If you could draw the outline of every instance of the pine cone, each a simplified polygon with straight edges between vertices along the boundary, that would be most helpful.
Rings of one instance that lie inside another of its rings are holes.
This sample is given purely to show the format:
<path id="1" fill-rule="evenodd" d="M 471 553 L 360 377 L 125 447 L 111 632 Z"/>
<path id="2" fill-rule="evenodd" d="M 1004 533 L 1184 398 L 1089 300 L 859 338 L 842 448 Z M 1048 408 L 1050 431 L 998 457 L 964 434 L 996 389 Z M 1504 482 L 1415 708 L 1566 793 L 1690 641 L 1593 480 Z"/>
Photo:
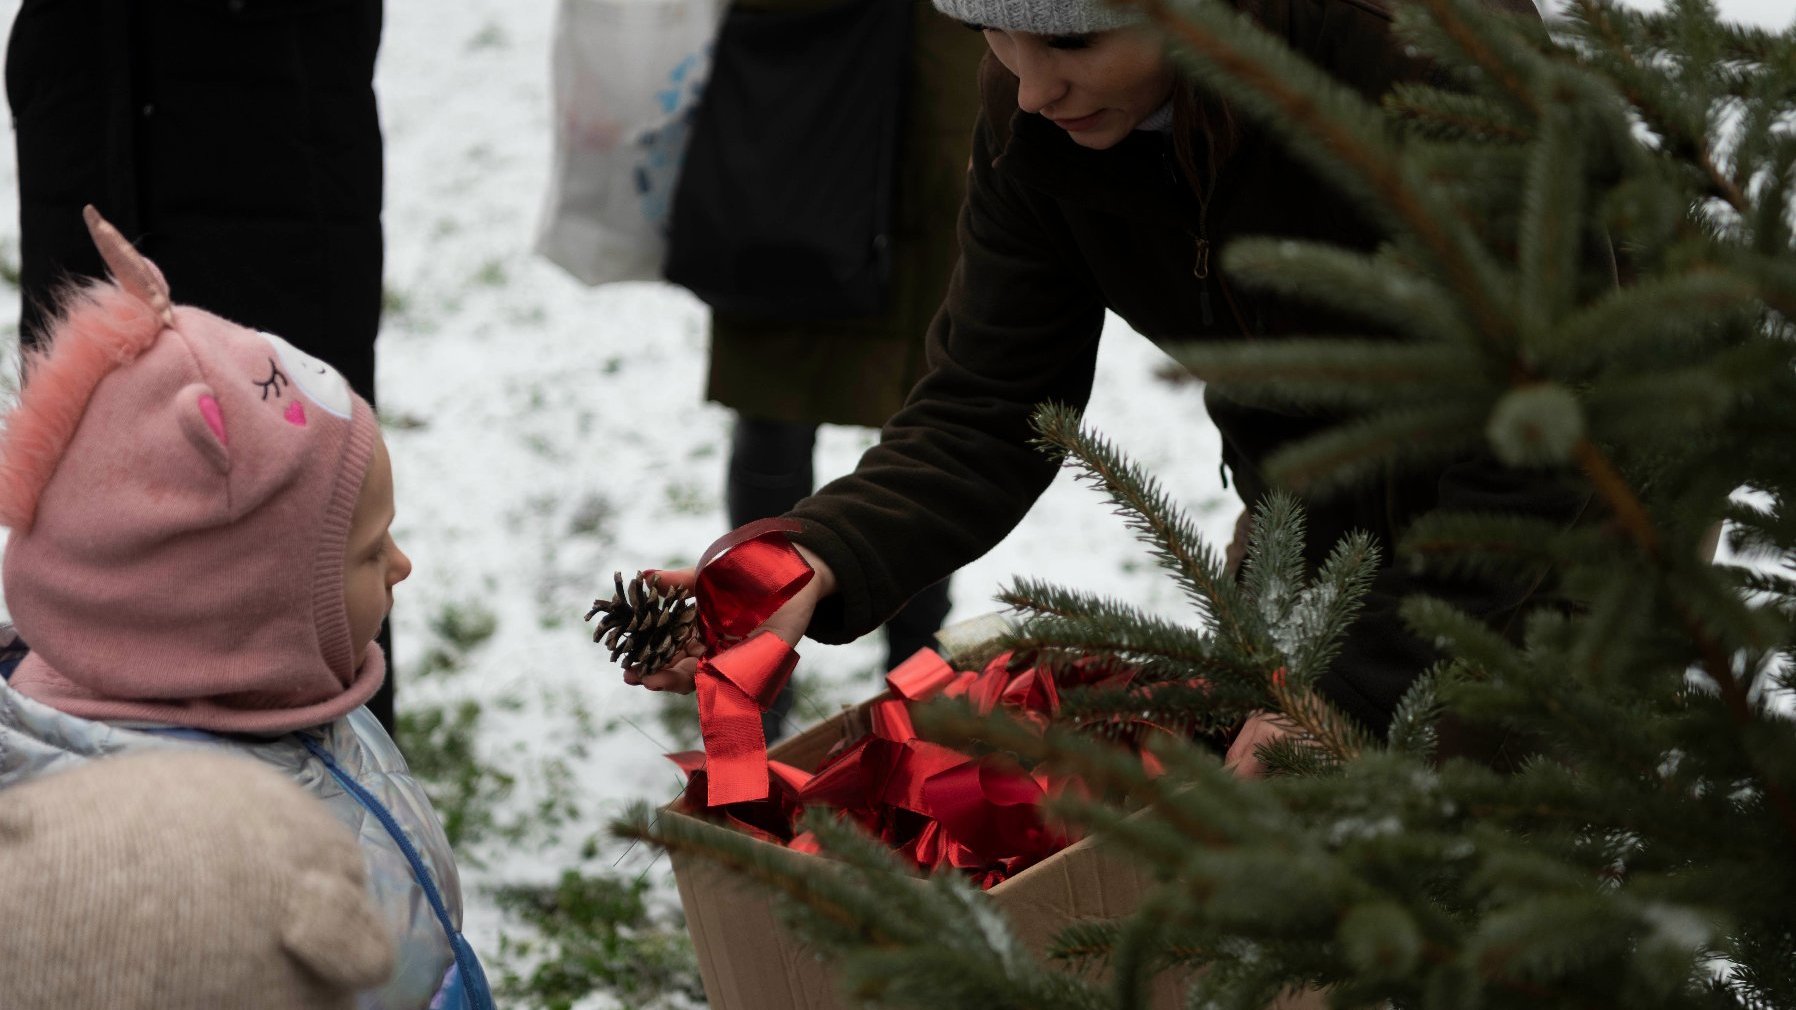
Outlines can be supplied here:
<path id="1" fill-rule="evenodd" d="M 663 586 L 658 578 L 637 576 L 625 587 L 620 572 L 614 572 L 616 594 L 611 601 L 595 600 L 585 619 L 590 620 L 602 611 L 604 615 L 594 633 L 593 640 L 611 650 L 610 659 L 645 672 L 657 670 L 679 658 L 696 631 L 697 609 L 687 588 Z"/>

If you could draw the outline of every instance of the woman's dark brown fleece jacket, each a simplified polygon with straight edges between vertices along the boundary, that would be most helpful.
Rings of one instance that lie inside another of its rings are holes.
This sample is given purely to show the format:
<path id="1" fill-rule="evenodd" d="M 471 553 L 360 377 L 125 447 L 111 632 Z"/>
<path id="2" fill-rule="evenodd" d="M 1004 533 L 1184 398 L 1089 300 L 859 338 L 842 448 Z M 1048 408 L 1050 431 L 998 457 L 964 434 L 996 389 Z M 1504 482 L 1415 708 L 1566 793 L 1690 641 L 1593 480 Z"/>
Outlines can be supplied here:
<path id="1" fill-rule="evenodd" d="M 913 593 L 989 550 L 1015 526 L 1052 479 L 1057 467 L 1029 444 L 1031 410 L 1046 400 L 1083 407 L 1089 397 L 1105 308 L 1157 343 L 1363 332 L 1365 326 L 1293 300 L 1256 294 L 1193 270 L 1200 239 L 1218 247 L 1239 236 L 1289 236 L 1369 250 L 1379 235 L 1341 196 L 1259 132 L 1249 128 L 1201 203 L 1179 176 L 1167 134 L 1139 130 L 1108 151 L 1084 150 L 1042 116 L 1017 111 L 1017 79 L 988 57 L 980 72 L 982 105 L 959 232 L 962 254 L 948 297 L 929 334 L 930 371 L 853 474 L 829 484 L 790 513 L 805 526 L 795 539 L 830 564 L 840 588 L 820 607 L 809 633 L 822 642 L 846 641 L 872 630 Z M 1444 598 L 1508 631 L 1530 595 L 1530 586 L 1445 581 L 1391 561 L 1392 545 L 1417 515 L 1438 507 L 1571 518 L 1580 499 L 1550 475 L 1516 473 L 1481 456 L 1422 472 L 1393 473 L 1340 494 L 1307 500 L 1309 563 L 1318 565 L 1343 533 L 1360 528 L 1376 535 L 1386 558 L 1361 615 L 1318 688 L 1367 726 L 1382 731 L 1405 688 L 1436 657 L 1399 621 L 1400 599 L 1417 591 Z M 1261 22 L 1345 83 L 1373 99 L 1418 70 L 1392 43 L 1389 14 L 1370 0 L 1272 0 Z M 1269 488 L 1262 466 L 1275 450 L 1330 425 L 1332 417 L 1229 402 L 1211 391 L 1205 403 L 1223 438 L 1223 457 L 1244 502 L 1255 504 Z"/>

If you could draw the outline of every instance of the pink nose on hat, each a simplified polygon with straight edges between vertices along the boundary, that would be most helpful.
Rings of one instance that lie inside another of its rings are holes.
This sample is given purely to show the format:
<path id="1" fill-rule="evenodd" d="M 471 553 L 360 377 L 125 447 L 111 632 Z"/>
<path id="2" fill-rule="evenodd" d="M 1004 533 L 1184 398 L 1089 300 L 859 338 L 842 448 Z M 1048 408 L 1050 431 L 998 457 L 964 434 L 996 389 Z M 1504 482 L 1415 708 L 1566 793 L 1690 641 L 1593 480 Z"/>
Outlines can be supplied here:
<path id="1" fill-rule="evenodd" d="M 342 591 L 347 530 L 378 434 L 373 412 L 333 369 L 282 340 L 193 308 L 171 306 L 163 275 L 96 215 L 88 222 L 117 282 L 84 288 L 52 330 L 48 350 L 29 360 L 27 384 L 0 440 L 0 520 L 12 527 L 3 572 L 14 622 L 34 650 L 12 678 L 15 689 L 66 712 L 90 718 L 154 720 L 225 731 L 278 732 L 336 719 L 372 695 L 385 671 L 377 649 L 358 663 Z"/>

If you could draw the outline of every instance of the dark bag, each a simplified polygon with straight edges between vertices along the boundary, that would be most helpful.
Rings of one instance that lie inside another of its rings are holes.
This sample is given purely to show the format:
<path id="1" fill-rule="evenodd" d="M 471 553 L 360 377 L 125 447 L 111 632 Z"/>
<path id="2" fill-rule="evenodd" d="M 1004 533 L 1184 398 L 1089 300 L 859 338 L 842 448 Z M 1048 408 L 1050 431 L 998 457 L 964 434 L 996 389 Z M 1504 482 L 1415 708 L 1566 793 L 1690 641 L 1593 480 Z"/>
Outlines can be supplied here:
<path id="1" fill-rule="evenodd" d="M 715 46 L 712 73 L 698 104 L 694 126 L 673 200 L 665 275 L 720 311 L 775 318 L 876 316 L 884 307 L 889 271 L 895 162 L 912 13 L 910 0 L 845 0 L 822 9 L 793 12 L 732 8 L 725 16 Z"/>

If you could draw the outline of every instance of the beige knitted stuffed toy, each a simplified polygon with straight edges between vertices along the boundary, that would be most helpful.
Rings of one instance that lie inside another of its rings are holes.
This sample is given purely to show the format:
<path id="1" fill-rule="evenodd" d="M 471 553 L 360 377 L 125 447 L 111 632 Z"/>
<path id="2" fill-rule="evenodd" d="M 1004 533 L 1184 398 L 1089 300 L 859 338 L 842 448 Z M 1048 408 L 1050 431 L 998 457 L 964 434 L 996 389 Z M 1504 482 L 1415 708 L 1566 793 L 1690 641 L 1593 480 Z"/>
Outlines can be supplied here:
<path id="1" fill-rule="evenodd" d="M 391 944 L 364 887 L 363 860 L 354 838 L 321 804 L 281 776 L 245 758 L 195 748 L 102 759 L 0 791 L 0 1007 L 10 1010 L 344 1010 L 353 1007 L 356 991 L 383 984 L 393 969 Z"/>

